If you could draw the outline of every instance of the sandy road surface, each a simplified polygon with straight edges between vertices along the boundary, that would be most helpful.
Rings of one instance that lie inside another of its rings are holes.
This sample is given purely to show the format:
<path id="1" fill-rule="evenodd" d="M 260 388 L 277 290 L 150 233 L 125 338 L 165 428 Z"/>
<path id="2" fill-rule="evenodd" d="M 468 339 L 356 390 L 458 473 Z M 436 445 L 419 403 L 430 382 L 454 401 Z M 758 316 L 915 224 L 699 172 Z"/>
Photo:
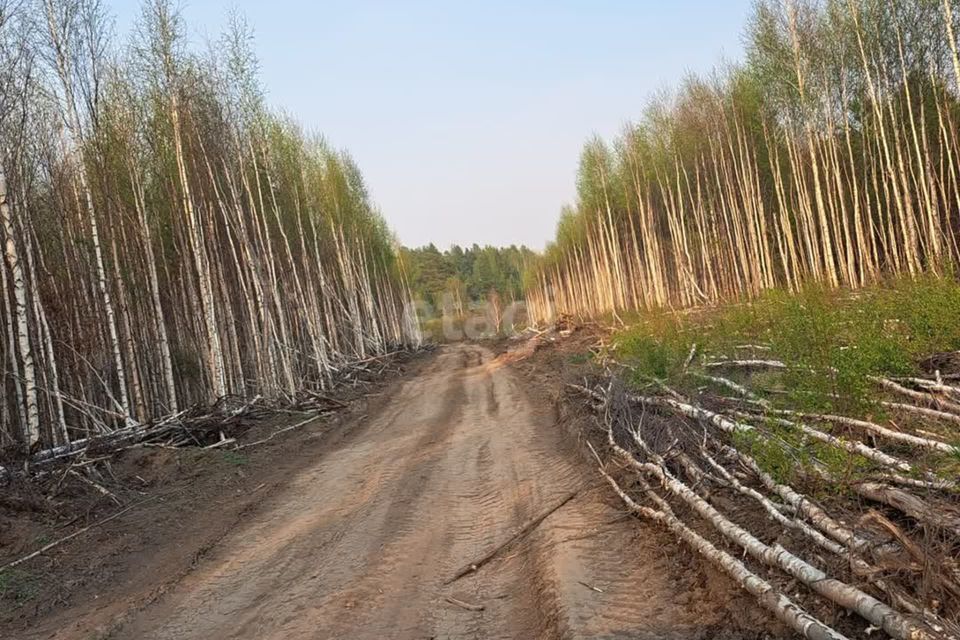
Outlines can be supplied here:
<path id="1" fill-rule="evenodd" d="M 570 448 L 575 445 L 557 429 L 550 402 L 529 392 L 512 369 L 479 346 L 459 345 L 442 349 L 420 375 L 396 386 L 381 409 L 365 419 L 361 431 L 299 474 L 269 505 L 231 533 L 192 571 L 155 603 L 136 613 L 111 637 L 144 639 L 279 638 L 482 638 L 583 637 L 681 638 L 710 636 L 696 610 L 698 599 L 673 584 L 669 554 L 611 506 L 591 469 Z M 485 555 L 570 492 L 579 490 L 576 497 L 544 520 L 536 529 L 477 571 L 448 585 L 443 584 L 467 563 Z M 484 609 L 475 611 L 449 602 L 447 596 Z"/>

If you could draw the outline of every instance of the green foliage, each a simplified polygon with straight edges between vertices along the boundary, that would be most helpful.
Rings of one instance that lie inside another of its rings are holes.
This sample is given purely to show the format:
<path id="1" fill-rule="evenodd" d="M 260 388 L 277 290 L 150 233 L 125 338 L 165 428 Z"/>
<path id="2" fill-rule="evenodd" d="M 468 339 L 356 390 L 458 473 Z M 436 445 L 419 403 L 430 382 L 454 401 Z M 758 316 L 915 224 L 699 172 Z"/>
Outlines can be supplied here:
<path id="1" fill-rule="evenodd" d="M 742 382 L 762 396 L 765 389 L 779 389 L 782 393 L 768 394 L 767 400 L 790 409 L 877 418 L 883 409 L 876 404 L 877 388 L 869 377 L 915 374 L 920 359 L 934 352 L 960 350 L 960 282 L 950 277 L 929 277 L 897 280 L 855 292 L 810 287 L 795 295 L 773 290 L 752 302 L 685 313 L 650 313 L 641 315 L 633 326 L 615 335 L 615 356 L 634 370 L 632 382 L 640 387 L 654 377 L 693 396 L 704 383 L 702 378 L 685 374 L 682 367 L 694 342 L 699 356 L 709 361 L 743 357 L 783 360 L 791 368 L 750 373 L 733 370 L 722 374 L 732 378 L 750 376 Z M 755 423 L 757 430 L 737 433 L 733 440 L 739 449 L 751 455 L 763 469 L 782 482 L 793 483 L 797 472 L 816 465 L 843 482 L 854 481 L 872 471 L 874 463 L 837 446 L 810 439 L 797 429 L 772 419 Z M 956 477 L 960 461 L 960 454 L 925 457 L 923 468 L 933 469 L 944 478 Z M 958 439 L 945 433 L 948 442 Z M 691 367 L 695 372 L 700 363 L 694 362 Z"/>
<path id="2" fill-rule="evenodd" d="M 821 291 L 813 291 L 794 300 L 783 302 L 777 309 L 780 320 L 776 331 L 771 333 L 771 343 L 775 352 L 786 361 L 797 366 L 785 375 L 785 384 L 806 408 L 850 410 L 863 409 L 871 384 L 866 376 L 884 373 L 905 373 L 909 368 L 909 358 L 903 344 L 886 329 L 891 320 L 878 313 L 878 309 L 867 300 L 852 305 L 834 304 L 831 296 Z"/>
<path id="3" fill-rule="evenodd" d="M 572 354 L 568 357 L 568 361 L 572 364 L 585 364 L 591 360 L 593 356 L 593 354 L 589 352 L 584 353 L 576 353 Z"/>
<path id="4" fill-rule="evenodd" d="M 411 289 L 415 299 L 422 299 L 437 308 L 441 306 L 445 293 L 466 305 L 471 301 L 483 300 L 490 292 L 497 292 L 503 300 L 510 301 L 522 298 L 524 272 L 527 264 L 533 261 L 534 253 L 525 246 L 517 247 L 513 245 L 501 248 L 474 245 L 465 249 L 455 244 L 447 251 L 441 252 L 433 243 L 419 248 L 402 248 L 401 253 Z"/>
<path id="5" fill-rule="evenodd" d="M 678 375 L 693 343 L 692 339 L 686 332 L 682 323 L 674 322 L 667 316 L 657 316 L 621 334 L 617 340 L 616 355 L 626 364 L 631 366 L 638 381 L 647 378 L 655 378 L 661 380 L 671 379 Z"/>
<path id="6" fill-rule="evenodd" d="M 228 450 L 224 450 L 221 454 L 223 460 L 227 463 L 234 466 L 244 466 L 249 463 L 249 459 L 247 456 L 235 451 Z"/>
<path id="7" fill-rule="evenodd" d="M 682 386 L 681 368 L 694 342 L 700 354 L 734 358 L 737 345 L 758 344 L 770 347 L 761 357 L 782 360 L 792 368 L 770 380 L 789 390 L 791 405 L 808 410 L 862 413 L 876 409 L 872 403 L 874 388 L 868 377 L 872 375 L 906 375 L 913 371 L 919 358 L 936 351 L 960 350 L 960 283 L 949 277 L 928 276 L 916 279 L 902 279 L 854 292 L 810 287 L 796 294 L 773 290 L 748 303 L 702 310 L 688 314 L 652 313 L 642 315 L 636 324 L 616 336 L 616 355 L 643 376 L 665 379 Z"/>
<path id="8" fill-rule="evenodd" d="M 903 375 L 911 372 L 917 358 L 935 351 L 952 350 L 960 348 L 960 325 L 956 321 L 960 308 L 960 287 L 955 281 L 928 276 L 921 279 L 894 281 L 889 288 L 870 288 L 854 294 L 811 289 L 797 296 L 769 298 L 763 311 L 774 321 L 767 330 L 770 345 L 777 356 L 796 367 L 786 375 L 785 382 L 805 408 L 861 412 L 870 407 L 872 387 L 868 375 Z"/>
<path id="9" fill-rule="evenodd" d="M 765 438 L 755 431 L 738 431 L 733 436 L 735 447 L 751 456 L 761 468 L 779 482 L 784 483 L 789 483 L 794 481 L 796 471 L 804 465 L 806 456 L 803 449 L 792 452 L 776 439 Z"/>
<path id="10" fill-rule="evenodd" d="M 16 568 L 11 568 L 0 571 L 0 599 L 14 601 L 14 606 L 18 608 L 38 595 L 42 584 L 38 577 L 24 570 Z"/>
<path id="11" fill-rule="evenodd" d="M 654 96 L 642 113 L 612 140 L 588 138 L 580 154 L 575 203 L 562 209 L 554 240 L 526 278 L 531 300 L 552 298 L 558 302 L 533 311 L 537 322 L 556 312 L 597 316 L 614 309 L 697 305 L 753 297 L 763 290 L 779 286 L 795 289 L 810 281 L 856 287 L 875 282 L 885 274 L 910 275 L 957 263 L 955 208 L 956 120 L 960 116 L 950 36 L 942 2 L 877 2 L 873 0 L 756 0 L 744 32 L 745 62 L 720 65 L 707 76 L 688 75 L 675 86 Z M 869 368 L 871 359 L 887 356 L 880 351 L 872 355 L 857 354 L 851 367 Z"/>
<path id="12" fill-rule="evenodd" d="M 756 430 L 736 432 L 732 438 L 737 449 L 750 455 L 764 471 L 781 483 L 792 484 L 800 480 L 799 474 L 816 464 L 833 477 L 843 480 L 855 480 L 870 470 L 870 461 L 831 444 L 808 440 L 799 430 L 772 420 L 759 422 Z"/>

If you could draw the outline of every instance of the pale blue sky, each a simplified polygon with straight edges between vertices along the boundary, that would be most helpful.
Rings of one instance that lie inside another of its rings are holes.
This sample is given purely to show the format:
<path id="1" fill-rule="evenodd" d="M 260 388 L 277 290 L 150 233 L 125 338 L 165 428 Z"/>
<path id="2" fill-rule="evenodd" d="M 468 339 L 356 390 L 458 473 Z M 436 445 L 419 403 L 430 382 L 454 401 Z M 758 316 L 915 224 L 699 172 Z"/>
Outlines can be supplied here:
<path id="1" fill-rule="evenodd" d="M 191 36 L 198 45 L 219 34 L 231 6 L 243 13 L 256 32 L 256 49 L 269 102 L 351 152 L 363 172 L 374 200 L 403 244 L 526 244 L 539 250 L 553 236 L 560 206 L 574 199 L 576 166 L 582 145 L 594 132 L 608 138 L 640 115 L 649 97 L 661 88 L 675 84 L 687 71 L 709 72 L 719 61 L 742 58 L 742 30 L 749 12 L 750 0 L 656 2 L 648 0 L 433 2 L 420 1 L 186 0 L 181 7 Z M 137 0 L 105 0 L 117 16 L 117 31 L 124 38 L 139 10 Z"/>

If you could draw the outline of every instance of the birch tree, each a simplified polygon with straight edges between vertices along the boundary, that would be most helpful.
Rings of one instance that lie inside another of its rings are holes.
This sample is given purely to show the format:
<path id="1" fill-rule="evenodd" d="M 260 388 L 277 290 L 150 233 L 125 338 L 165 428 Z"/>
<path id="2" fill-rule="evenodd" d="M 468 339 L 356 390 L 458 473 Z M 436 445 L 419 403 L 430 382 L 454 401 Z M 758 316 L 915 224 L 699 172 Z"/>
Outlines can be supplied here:
<path id="1" fill-rule="evenodd" d="M 670 305 L 687 306 L 756 295 L 772 286 L 796 289 L 806 283 L 859 287 L 889 276 L 951 273 L 958 261 L 958 195 L 956 10 L 950 2 L 878 2 L 874 0 L 764 0 L 757 3 L 746 32 L 747 54 L 743 65 L 720 68 L 711 78 L 689 78 L 674 92 L 654 101 L 642 118 L 611 144 L 613 160 L 598 165 L 598 143 L 590 140 L 583 152 L 578 184 L 578 203 L 562 217 L 556 240 L 537 267 L 526 294 L 536 322 L 559 312 L 583 316 Z"/>
<path id="2" fill-rule="evenodd" d="M 148 2 L 131 47 L 121 47 L 106 26 L 109 21 L 96 0 L 0 0 L 0 236 L 5 244 L 0 273 L 5 380 L 0 398 L 0 440 L 27 448 L 60 445 L 233 395 L 284 404 L 305 390 L 327 388 L 347 362 L 419 342 L 419 331 L 409 317 L 409 293 L 390 233 L 371 201 L 351 157 L 269 110 L 263 102 L 247 32 L 233 27 L 225 39 L 234 44 L 198 53 L 187 47 L 179 14 L 164 0 Z"/>

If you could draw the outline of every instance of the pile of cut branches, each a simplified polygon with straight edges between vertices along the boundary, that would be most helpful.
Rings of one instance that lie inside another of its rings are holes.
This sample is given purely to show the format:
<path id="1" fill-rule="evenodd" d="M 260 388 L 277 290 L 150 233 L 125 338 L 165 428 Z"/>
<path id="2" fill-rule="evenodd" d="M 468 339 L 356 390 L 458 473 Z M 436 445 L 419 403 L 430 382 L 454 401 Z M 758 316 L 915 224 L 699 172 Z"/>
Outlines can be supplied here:
<path id="1" fill-rule="evenodd" d="M 341 365 L 336 372 L 336 377 L 325 382 L 323 387 L 305 382 L 294 394 L 268 399 L 258 394 L 249 399 L 229 394 L 208 405 L 197 405 L 170 415 L 144 423 L 129 421 L 126 426 L 95 433 L 63 445 L 35 452 L 28 457 L 10 456 L 0 468 L 0 480 L 14 476 L 29 478 L 42 478 L 51 473 L 74 475 L 97 487 L 100 474 L 97 469 L 120 452 L 135 448 L 243 448 L 267 441 L 291 427 L 285 427 L 265 438 L 254 442 L 241 442 L 241 438 L 255 425 L 271 417 L 284 414 L 302 415 L 304 419 L 293 426 L 301 426 L 321 417 L 332 414 L 347 407 L 350 399 L 362 395 L 372 383 L 390 373 L 398 372 L 409 350 L 400 350 Z"/>
<path id="2" fill-rule="evenodd" d="M 960 421 L 960 389 L 941 377 L 872 380 L 882 398 L 880 406 L 911 419 L 885 424 L 861 418 L 786 410 L 749 384 L 751 372 L 736 380 L 720 375 L 727 371 L 782 371 L 791 367 L 777 360 L 709 361 L 696 366 L 690 357 L 687 375 L 705 384 L 682 393 L 656 380 L 641 394 L 628 390 L 610 368 L 598 379 L 569 386 L 571 393 L 587 398 L 605 435 L 594 450 L 603 476 L 632 511 L 663 526 L 727 574 L 786 625 L 808 638 L 836 638 L 882 631 L 894 638 L 960 638 L 960 504 L 956 474 L 959 453 L 951 437 Z M 857 625 L 837 612 L 858 614 L 863 624 Z"/>

